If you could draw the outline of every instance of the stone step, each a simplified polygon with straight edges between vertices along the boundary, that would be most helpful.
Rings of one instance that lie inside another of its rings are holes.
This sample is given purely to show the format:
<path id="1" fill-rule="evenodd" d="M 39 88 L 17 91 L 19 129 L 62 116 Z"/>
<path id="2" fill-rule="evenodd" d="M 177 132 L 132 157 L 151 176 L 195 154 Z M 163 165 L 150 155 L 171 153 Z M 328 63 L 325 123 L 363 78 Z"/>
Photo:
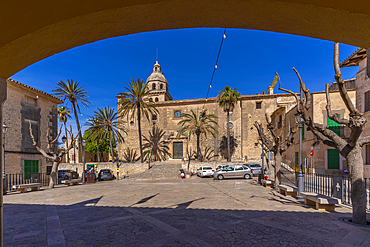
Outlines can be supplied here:
<path id="1" fill-rule="evenodd" d="M 177 178 L 179 175 L 179 170 L 181 167 L 181 162 L 176 162 L 176 163 L 166 161 L 168 162 L 160 162 L 162 163 L 157 162 L 153 164 L 149 170 L 143 172 L 131 174 L 128 175 L 128 178 L 133 179 L 148 179 L 169 178 Z"/>

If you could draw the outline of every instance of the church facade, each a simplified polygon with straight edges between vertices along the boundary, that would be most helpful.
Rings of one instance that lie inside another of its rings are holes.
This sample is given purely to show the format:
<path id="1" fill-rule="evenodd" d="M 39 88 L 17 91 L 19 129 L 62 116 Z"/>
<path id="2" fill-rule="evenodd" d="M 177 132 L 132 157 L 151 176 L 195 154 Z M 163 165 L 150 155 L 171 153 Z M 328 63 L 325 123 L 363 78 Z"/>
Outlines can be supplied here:
<path id="1" fill-rule="evenodd" d="M 189 141 L 186 133 L 180 137 L 176 136 L 181 127 L 178 123 L 181 122 L 181 113 L 190 113 L 192 110 L 200 112 L 203 108 L 206 109 L 208 114 L 213 114 L 217 116 L 218 130 L 219 134 L 215 138 L 208 134 L 206 139 L 202 134 L 200 141 L 200 149 L 203 154 L 206 149 L 213 151 L 212 159 L 219 160 L 225 159 L 221 156 L 224 146 L 220 146 L 222 139 L 227 138 L 227 115 L 219 105 L 215 98 L 201 99 L 177 100 L 173 100 L 169 92 L 169 85 L 161 70 L 161 67 L 157 61 L 153 68 L 151 75 L 147 78 L 148 86 L 153 91 L 152 98 L 159 112 L 158 116 L 154 116 L 149 122 L 146 118 L 142 118 L 141 125 L 143 136 L 148 136 L 153 127 L 157 127 L 165 132 L 163 137 L 165 142 L 168 146 L 171 159 L 180 159 L 187 158 L 187 148 L 191 154 L 196 148 L 196 137 L 192 135 Z M 260 160 L 262 148 L 258 141 L 258 134 L 253 124 L 257 121 L 266 125 L 265 114 L 271 115 L 278 108 L 284 106 L 290 106 L 296 104 L 295 98 L 288 94 L 273 94 L 273 89 L 270 88 L 268 94 L 242 95 L 235 106 L 233 112 L 230 112 L 230 134 L 235 141 L 234 151 L 231 158 L 234 161 L 243 161 Z M 121 157 L 127 147 L 136 150 L 139 154 L 139 148 L 138 127 L 136 119 L 125 118 L 120 120 L 125 121 L 125 127 L 128 133 L 124 135 L 125 143 L 118 144 L 118 152 Z"/>

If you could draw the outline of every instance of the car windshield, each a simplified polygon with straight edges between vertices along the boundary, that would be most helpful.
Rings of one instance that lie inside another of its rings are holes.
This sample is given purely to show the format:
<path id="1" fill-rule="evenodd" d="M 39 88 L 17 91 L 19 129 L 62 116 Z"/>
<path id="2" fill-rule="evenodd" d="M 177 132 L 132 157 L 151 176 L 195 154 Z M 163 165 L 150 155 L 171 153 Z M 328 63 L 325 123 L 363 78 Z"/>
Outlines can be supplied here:
<path id="1" fill-rule="evenodd" d="M 203 170 L 212 170 L 212 168 L 210 167 L 203 167 Z"/>

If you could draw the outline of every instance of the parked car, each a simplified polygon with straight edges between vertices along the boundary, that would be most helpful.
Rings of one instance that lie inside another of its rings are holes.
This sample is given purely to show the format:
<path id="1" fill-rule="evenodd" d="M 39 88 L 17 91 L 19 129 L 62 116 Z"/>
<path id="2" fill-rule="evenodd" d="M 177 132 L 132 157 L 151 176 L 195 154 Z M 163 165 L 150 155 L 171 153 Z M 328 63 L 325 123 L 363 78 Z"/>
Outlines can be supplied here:
<path id="1" fill-rule="evenodd" d="M 248 166 L 244 165 L 230 165 L 224 169 L 216 172 L 213 175 L 215 179 L 221 180 L 225 178 L 241 178 L 250 179 L 252 176 L 251 170 Z"/>
<path id="2" fill-rule="evenodd" d="M 215 172 L 213 168 L 208 166 L 204 166 L 206 167 L 200 167 L 197 171 L 197 176 L 203 177 L 206 176 L 213 176 L 214 172 Z"/>
<path id="3" fill-rule="evenodd" d="M 218 167 L 217 165 L 216 171 L 219 171 L 224 169 L 228 167 L 230 165 L 219 165 Z"/>
<path id="4" fill-rule="evenodd" d="M 79 176 L 77 172 L 72 170 L 58 170 L 58 180 L 60 181 L 64 180 L 77 179 Z"/>
<path id="5" fill-rule="evenodd" d="M 258 164 L 244 164 L 247 166 L 251 169 L 251 172 L 253 175 L 258 174 L 262 174 L 262 167 Z"/>
<path id="6" fill-rule="evenodd" d="M 115 178 L 112 171 L 109 169 L 104 169 L 100 170 L 100 171 L 98 175 L 98 179 L 99 181 L 104 180 L 113 180 Z"/>

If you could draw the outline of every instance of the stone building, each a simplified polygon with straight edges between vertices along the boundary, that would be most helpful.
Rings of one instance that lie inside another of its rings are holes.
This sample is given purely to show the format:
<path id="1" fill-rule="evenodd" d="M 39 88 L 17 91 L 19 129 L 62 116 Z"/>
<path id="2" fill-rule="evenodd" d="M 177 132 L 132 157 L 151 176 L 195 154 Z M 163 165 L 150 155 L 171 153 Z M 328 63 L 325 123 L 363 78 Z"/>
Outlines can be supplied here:
<path id="1" fill-rule="evenodd" d="M 203 108 L 207 110 L 208 114 L 212 113 L 218 117 L 217 121 L 219 134 L 214 138 L 210 135 L 206 138 L 202 134 L 200 144 L 201 152 L 204 152 L 207 147 L 214 151 L 214 159 L 224 159 L 220 157 L 220 142 L 224 136 L 227 137 L 227 115 L 219 105 L 215 98 L 202 99 L 174 100 L 173 101 L 168 89 L 169 85 L 161 70 L 161 66 L 157 62 L 153 67 L 153 71 L 147 80 L 149 88 L 155 90 L 153 93 L 153 99 L 159 112 L 159 116 L 155 116 L 149 121 L 143 117 L 141 122 L 142 128 L 142 135 L 147 136 L 154 126 L 164 130 L 166 132 L 164 138 L 168 145 L 170 154 L 172 159 L 181 159 L 186 158 L 186 148 L 196 151 L 196 137 L 192 136 L 189 142 L 186 134 L 177 139 L 177 134 L 181 127 L 177 124 L 181 121 L 181 113 L 190 113 L 192 110 L 200 112 Z M 279 106 L 290 105 L 296 101 L 290 94 L 273 94 L 272 88 L 268 94 L 246 95 L 242 95 L 239 99 L 234 109 L 230 114 L 230 133 L 236 140 L 237 146 L 232 156 L 232 160 L 260 160 L 261 152 L 261 147 L 257 141 L 258 135 L 253 125 L 256 120 L 265 122 L 265 113 L 270 114 L 276 110 Z M 138 127 L 136 118 L 132 119 L 128 118 L 124 119 L 128 134 L 124 135 L 125 143 L 118 145 L 118 152 L 122 161 L 122 155 L 127 147 L 133 148 L 139 153 Z"/>
<path id="2" fill-rule="evenodd" d="M 367 122 L 361 136 L 370 136 L 370 81 L 369 76 L 367 73 L 367 67 L 369 64 L 367 57 L 366 51 L 364 48 L 360 48 L 352 54 L 339 65 L 343 68 L 344 67 L 358 66 L 359 70 L 357 73 L 355 81 L 356 93 L 356 106 L 358 110 L 362 113 Z M 362 151 L 362 155 L 364 162 L 364 177 L 370 177 L 370 145 L 364 145 Z"/>
<path id="3" fill-rule="evenodd" d="M 5 173 L 8 174 L 20 173 L 25 174 L 25 179 L 31 173 L 43 173 L 47 172 L 48 166 L 50 170 L 52 164 L 47 162 L 46 158 L 41 155 L 32 144 L 29 128 L 31 122 L 32 131 L 36 141 L 41 147 L 46 150 L 48 137 L 50 141 L 56 137 L 58 129 L 57 105 L 63 102 L 59 99 L 49 94 L 11 79 L 7 79 L 7 99 L 4 104 L 4 113 L 2 121 L 8 126 L 5 136 Z M 56 152 L 58 143 L 52 144 L 52 149 Z M 50 128 L 50 136 L 47 137 L 47 128 Z"/>
<path id="4" fill-rule="evenodd" d="M 336 149 L 325 145 L 314 136 L 312 132 L 307 130 L 303 123 L 302 134 L 302 159 L 308 158 L 309 170 L 311 166 L 311 159 L 312 157 L 313 171 L 320 174 L 343 175 L 343 170 L 347 168 L 346 160 L 342 157 Z M 287 136 L 289 132 L 295 128 L 296 132 L 293 137 L 293 145 L 289 147 L 285 154 L 282 158 L 283 162 L 298 169 L 299 159 L 299 135 L 298 124 L 296 124 L 296 118 L 294 114 L 297 113 L 296 105 L 290 108 L 281 107 L 274 112 L 271 116 L 272 123 L 276 130 L 276 134 L 284 138 Z M 310 117 L 314 122 L 328 127 L 336 132 L 340 136 L 344 138 L 349 137 L 350 133 L 350 129 L 339 125 L 332 120 L 328 118 L 326 108 L 326 92 L 311 92 L 313 106 L 310 110 Z M 334 85 L 329 88 L 332 112 L 334 113 L 338 113 L 341 118 L 349 118 L 349 113 L 340 95 L 338 90 L 336 90 Z M 356 92 L 353 87 L 353 83 L 351 80 L 346 82 L 346 86 L 349 96 L 354 104 L 356 101 Z M 310 155 L 311 149 L 313 152 L 313 156 Z"/>

